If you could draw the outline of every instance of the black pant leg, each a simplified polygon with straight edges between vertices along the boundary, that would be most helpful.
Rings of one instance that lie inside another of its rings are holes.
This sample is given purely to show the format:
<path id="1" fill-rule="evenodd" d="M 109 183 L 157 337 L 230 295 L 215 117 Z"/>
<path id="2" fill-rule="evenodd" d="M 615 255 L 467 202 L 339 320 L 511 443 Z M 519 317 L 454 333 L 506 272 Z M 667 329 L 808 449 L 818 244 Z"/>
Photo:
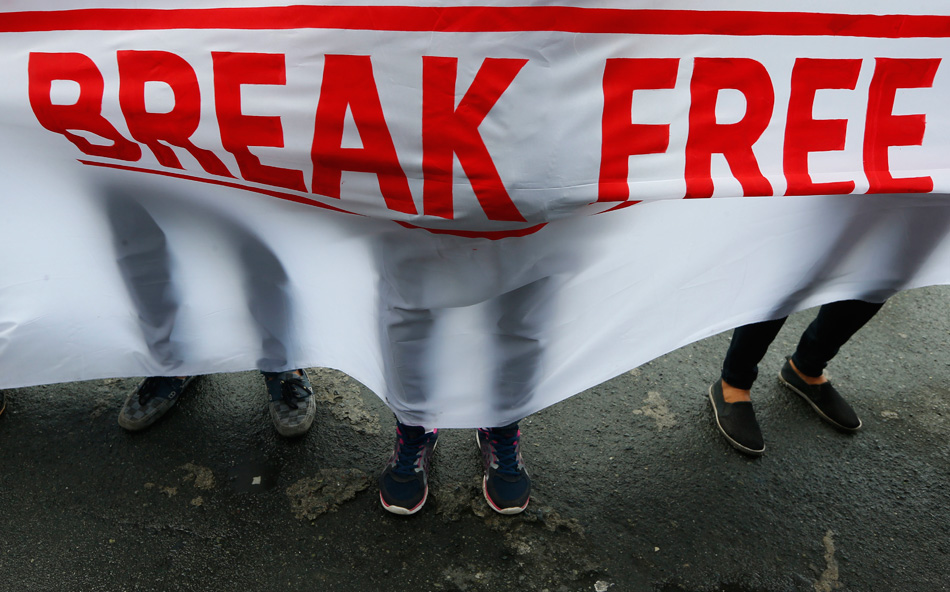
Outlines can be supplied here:
<path id="1" fill-rule="evenodd" d="M 723 363 L 722 374 L 722 379 L 731 386 L 741 389 L 751 389 L 756 378 L 758 370 L 757 366 L 764 356 L 772 342 L 788 317 L 783 317 L 778 319 L 746 325 L 735 329 Z"/>
<path id="2" fill-rule="evenodd" d="M 854 300 L 846 300 L 827 304 L 821 307 L 817 316 L 802 335 L 796 351 L 791 358 L 799 371 L 808 376 L 816 377 L 821 376 L 827 364 L 847 341 L 879 311 L 883 304 Z"/>

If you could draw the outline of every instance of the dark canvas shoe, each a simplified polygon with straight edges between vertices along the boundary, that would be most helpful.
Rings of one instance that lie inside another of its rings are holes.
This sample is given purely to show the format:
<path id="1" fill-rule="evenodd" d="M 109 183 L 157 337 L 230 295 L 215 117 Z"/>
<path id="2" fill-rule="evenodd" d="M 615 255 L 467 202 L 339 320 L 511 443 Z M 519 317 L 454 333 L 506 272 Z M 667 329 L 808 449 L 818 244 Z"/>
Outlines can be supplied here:
<path id="1" fill-rule="evenodd" d="M 294 437 L 303 435 L 309 430 L 314 420 L 316 407 L 311 384 L 305 370 L 300 369 L 281 372 L 261 372 L 265 380 L 265 387 L 270 398 L 269 411 L 275 427 L 280 435 L 287 437 Z"/>
<path id="2" fill-rule="evenodd" d="M 717 427 L 729 443 L 739 451 L 752 456 L 759 456 L 765 451 L 764 441 L 751 402 L 726 403 L 724 400 L 721 379 L 717 379 L 709 388 L 709 398 L 711 402 Z"/>
<path id="3" fill-rule="evenodd" d="M 438 429 L 426 433 L 425 428 L 417 426 L 408 426 L 397 422 L 397 436 L 394 450 L 386 466 L 379 477 L 380 501 L 384 509 L 395 514 L 410 515 L 419 511 L 427 501 L 428 488 L 427 483 L 430 461 L 438 439 Z"/>
<path id="4" fill-rule="evenodd" d="M 803 398 L 817 412 L 820 417 L 837 428 L 847 431 L 855 431 L 861 428 L 862 423 L 852 408 L 828 381 L 819 385 L 809 385 L 795 372 L 790 363 L 790 358 L 787 358 L 779 374 L 780 383 Z"/>
<path id="5" fill-rule="evenodd" d="M 145 378 L 135 391 L 129 395 L 120 411 L 118 418 L 119 425 L 128 431 L 138 431 L 146 428 L 153 424 L 178 403 L 180 397 L 195 377 L 191 376 L 182 378 L 157 376 Z"/>
<path id="6" fill-rule="evenodd" d="M 521 432 L 516 425 L 503 428 L 478 429 L 476 433 L 478 446 L 482 456 L 485 474 L 483 480 L 483 493 L 491 508 L 497 512 L 508 515 L 520 513 L 527 507 L 530 498 L 531 482 L 525 468 L 520 449 Z"/>

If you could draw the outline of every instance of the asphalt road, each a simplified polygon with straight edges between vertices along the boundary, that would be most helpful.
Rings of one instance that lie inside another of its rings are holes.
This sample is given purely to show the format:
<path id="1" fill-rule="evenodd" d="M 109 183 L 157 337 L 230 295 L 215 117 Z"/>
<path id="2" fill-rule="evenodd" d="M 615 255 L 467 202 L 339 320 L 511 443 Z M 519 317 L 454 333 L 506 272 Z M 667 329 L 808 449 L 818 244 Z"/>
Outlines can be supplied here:
<path id="1" fill-rule="evenodd" d="M 388 514 L 379 505 L 374 481 L 392 446 L 392 416 L 373 394 L 341 373 L 317 370 L 311 375 L 320 401 L 315 429 L 298 441 L 281 440 L 270 424 L 258 373 L 202 376 L 175 411 L 147 432 L 130 436 L 115 424 L 116 413 L 135 378 L 7 390 L 8 409 L 0 419 L 0 591 L 261 590 L 660 591 L 937 591 L 950 589 L 950 360 L 950 286 L 909 291 L 894 298 L 834 359 L 828 373 L 863 418 L 865 428 L 854 436 L 835 432 L 773 378 L 815 311 L 793 315 L 767 355 L 753 395 L 768 450 L 755 461 L 737 454 L 715 431 L 705 392 L 717 373 L 730 336 L 725 333 L 681 349 L 523 421 L 526 460 L 535 484 L 529 511 L 518 517 L 495 516 L 479 496 L 480 464 L 471 430 L 446 430 L 434 457 L 430 503 L 409 519 Z"/>

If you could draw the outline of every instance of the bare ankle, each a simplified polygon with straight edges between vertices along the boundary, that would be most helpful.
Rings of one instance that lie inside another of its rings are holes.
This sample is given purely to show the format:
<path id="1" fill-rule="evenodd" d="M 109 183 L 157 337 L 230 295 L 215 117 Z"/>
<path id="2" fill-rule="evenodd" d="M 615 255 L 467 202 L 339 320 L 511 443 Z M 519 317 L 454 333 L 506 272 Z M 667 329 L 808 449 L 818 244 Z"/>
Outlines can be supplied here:
<path id="1" fill-rule="evenodd" d="M 828 381 L 824 374 L 818 377 L 814 377 L 803 374 L 795 365 L 791 358 L 789 358 L 789 363 L 791 367 L 796 373 L 800 378 L 810 385 L 817 385 L 822 384 Z"/>
<path id="2" fill-rule="evenodd" d="M 723 394 L 723 398 L 726 403 L 751 402 L 751 389 L 739 389 L 728 384 L 725 380 L 721 380 Z"/>

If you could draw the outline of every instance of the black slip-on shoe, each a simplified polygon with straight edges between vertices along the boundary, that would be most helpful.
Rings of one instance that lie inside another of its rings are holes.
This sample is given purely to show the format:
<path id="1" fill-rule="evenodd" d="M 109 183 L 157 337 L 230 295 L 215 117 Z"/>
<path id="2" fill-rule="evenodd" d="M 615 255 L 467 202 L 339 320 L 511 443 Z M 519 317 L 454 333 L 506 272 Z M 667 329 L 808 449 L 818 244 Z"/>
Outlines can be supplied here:
<path id="1" fill-rule="evenodd" d="M 764 441 L 751 402 L 728 403 L 724 402 L 721 378 L 716 380 L 709 388 L 709 397 L 713 410 L 717 427 L 729 443 L 740 452 L 752 456 L 760 456 L 765 451 Z"/>
<path id="2" fill-rule="evenodd" d="M 792 367 L 788 356 L 779 374 L 780 383 L 803 398 L 818 414 L 821 418 L 837 428 L 846 431 L 852 432 L 861 428 L 862 423 L 851 406 L 837 391 L 829 381 L 818 385 L 808 385 Z"/>

